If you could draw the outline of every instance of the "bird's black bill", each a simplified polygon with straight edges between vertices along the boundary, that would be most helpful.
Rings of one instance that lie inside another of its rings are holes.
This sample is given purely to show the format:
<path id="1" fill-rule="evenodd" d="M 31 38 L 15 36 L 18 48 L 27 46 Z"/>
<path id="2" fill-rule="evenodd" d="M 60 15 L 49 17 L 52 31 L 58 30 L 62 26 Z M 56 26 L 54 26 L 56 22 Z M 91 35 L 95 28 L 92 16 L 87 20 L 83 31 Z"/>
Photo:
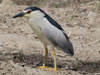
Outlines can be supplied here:
<path id="1" fill-rule="evenodd" d="M 26 13 L 22 12 L 18 14 L 12 17 L 12 18 L 21 17 L 25 15 L 25 14 Z"/>

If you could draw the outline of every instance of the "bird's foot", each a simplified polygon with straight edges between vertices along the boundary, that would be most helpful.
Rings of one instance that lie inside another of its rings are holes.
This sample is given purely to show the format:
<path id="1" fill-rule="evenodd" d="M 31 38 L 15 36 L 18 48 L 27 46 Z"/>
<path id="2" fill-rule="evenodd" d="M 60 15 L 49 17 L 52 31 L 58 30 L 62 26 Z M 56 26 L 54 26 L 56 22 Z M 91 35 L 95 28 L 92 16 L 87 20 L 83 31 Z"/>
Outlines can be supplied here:
<path id="1" fill-rule="evenodd" d="M 46 66 L 40 66 L 36 68 L 43 69 L 44 69 L 48 71 L 58 71 L 58 69 L 56 68 L 49 68 Z"/>
<path id="2" fill-rule="evenodd" d="M 58 71 L 57 68 L 49 68 L 48 71 Z"/>
<path id="3" fill-rule="evenodd" d="M 47 66 L 40 66 L 38 67 L 37 68 L 43 69 L 47 68 Z"/>

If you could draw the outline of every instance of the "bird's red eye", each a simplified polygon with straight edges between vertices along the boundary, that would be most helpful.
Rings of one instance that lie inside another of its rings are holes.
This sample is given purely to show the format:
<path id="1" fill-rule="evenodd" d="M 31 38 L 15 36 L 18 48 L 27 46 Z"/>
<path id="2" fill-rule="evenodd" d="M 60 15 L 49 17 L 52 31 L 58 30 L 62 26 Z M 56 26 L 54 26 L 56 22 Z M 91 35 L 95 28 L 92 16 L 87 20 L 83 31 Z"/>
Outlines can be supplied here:
<path id="1" fill-rule="evenodd" d="M 32 10 L 28 10 L 27 12 L 28 14 L 32 12 Z"/>

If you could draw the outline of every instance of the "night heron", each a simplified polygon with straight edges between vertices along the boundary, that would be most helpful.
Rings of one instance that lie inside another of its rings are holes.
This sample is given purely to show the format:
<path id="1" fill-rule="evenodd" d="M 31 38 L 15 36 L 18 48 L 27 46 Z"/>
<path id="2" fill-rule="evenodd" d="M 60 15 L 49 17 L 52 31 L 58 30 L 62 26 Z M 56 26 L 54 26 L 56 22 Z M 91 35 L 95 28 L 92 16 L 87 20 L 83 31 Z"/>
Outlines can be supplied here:
<path id="1" fill-rule="evenodd" d="M 20 17 L 24 17 L 28 18 L 30 26 L 32 29 L 36 34 L 40 40 L 43 44 L 45 48 L 45 57 L 43 62 L 43 66 L 40 66 L 40 68 L 45 69 L 43 68 L 47 68 L 46 65 L 47 58 L 48 54 L 48 50 L 47 46 L 50 45 L 53 51 L 54 61 L 54 68 L 51 69 L 55 71 L 57 70 L 56 61 L 56 53 L 54 48 L 60 48 L 58 49 L 62 50 L 69 55 L 72 56 L 74 55 L 74 50 L 72 45 L 68 37 L 65 33 L 65 32 L 61 26 L 54 20 L 42 10 L 40 8 L 33 6 L 29 6 L 31 7 L 28 7 L 21 12 L 22 13 L 17 14 L 14 16 L 13 17 L 13 18 Z"/>

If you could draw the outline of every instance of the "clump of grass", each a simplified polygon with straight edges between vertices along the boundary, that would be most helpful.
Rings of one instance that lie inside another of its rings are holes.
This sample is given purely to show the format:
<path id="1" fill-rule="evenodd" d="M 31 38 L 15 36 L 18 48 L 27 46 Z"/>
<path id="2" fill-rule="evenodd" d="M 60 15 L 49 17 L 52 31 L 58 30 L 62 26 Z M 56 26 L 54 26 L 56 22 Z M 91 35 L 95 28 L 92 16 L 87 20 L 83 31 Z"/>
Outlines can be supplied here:
<path id="1" fill-rule="evenodd" d="M 50 6 L 58 8 L 61 7 L 65 7 L 69 4 L 69 0 L 59 0 L 57 1 L 52 1 L 50 5 Z"/>
<path id="2" fill-rule="evenodd" d="M 46 0 L 12 0 L 15 4 L 20 5 L 32 5 L 39 6 L 43 5 L 43 2 L 44 4 Z"/>
<path id="3" fill-rule="evenodd" d="M 96 10 L 99 11 L 100 11 L 100 0 L 97 0 L 96 3 Z"/>

